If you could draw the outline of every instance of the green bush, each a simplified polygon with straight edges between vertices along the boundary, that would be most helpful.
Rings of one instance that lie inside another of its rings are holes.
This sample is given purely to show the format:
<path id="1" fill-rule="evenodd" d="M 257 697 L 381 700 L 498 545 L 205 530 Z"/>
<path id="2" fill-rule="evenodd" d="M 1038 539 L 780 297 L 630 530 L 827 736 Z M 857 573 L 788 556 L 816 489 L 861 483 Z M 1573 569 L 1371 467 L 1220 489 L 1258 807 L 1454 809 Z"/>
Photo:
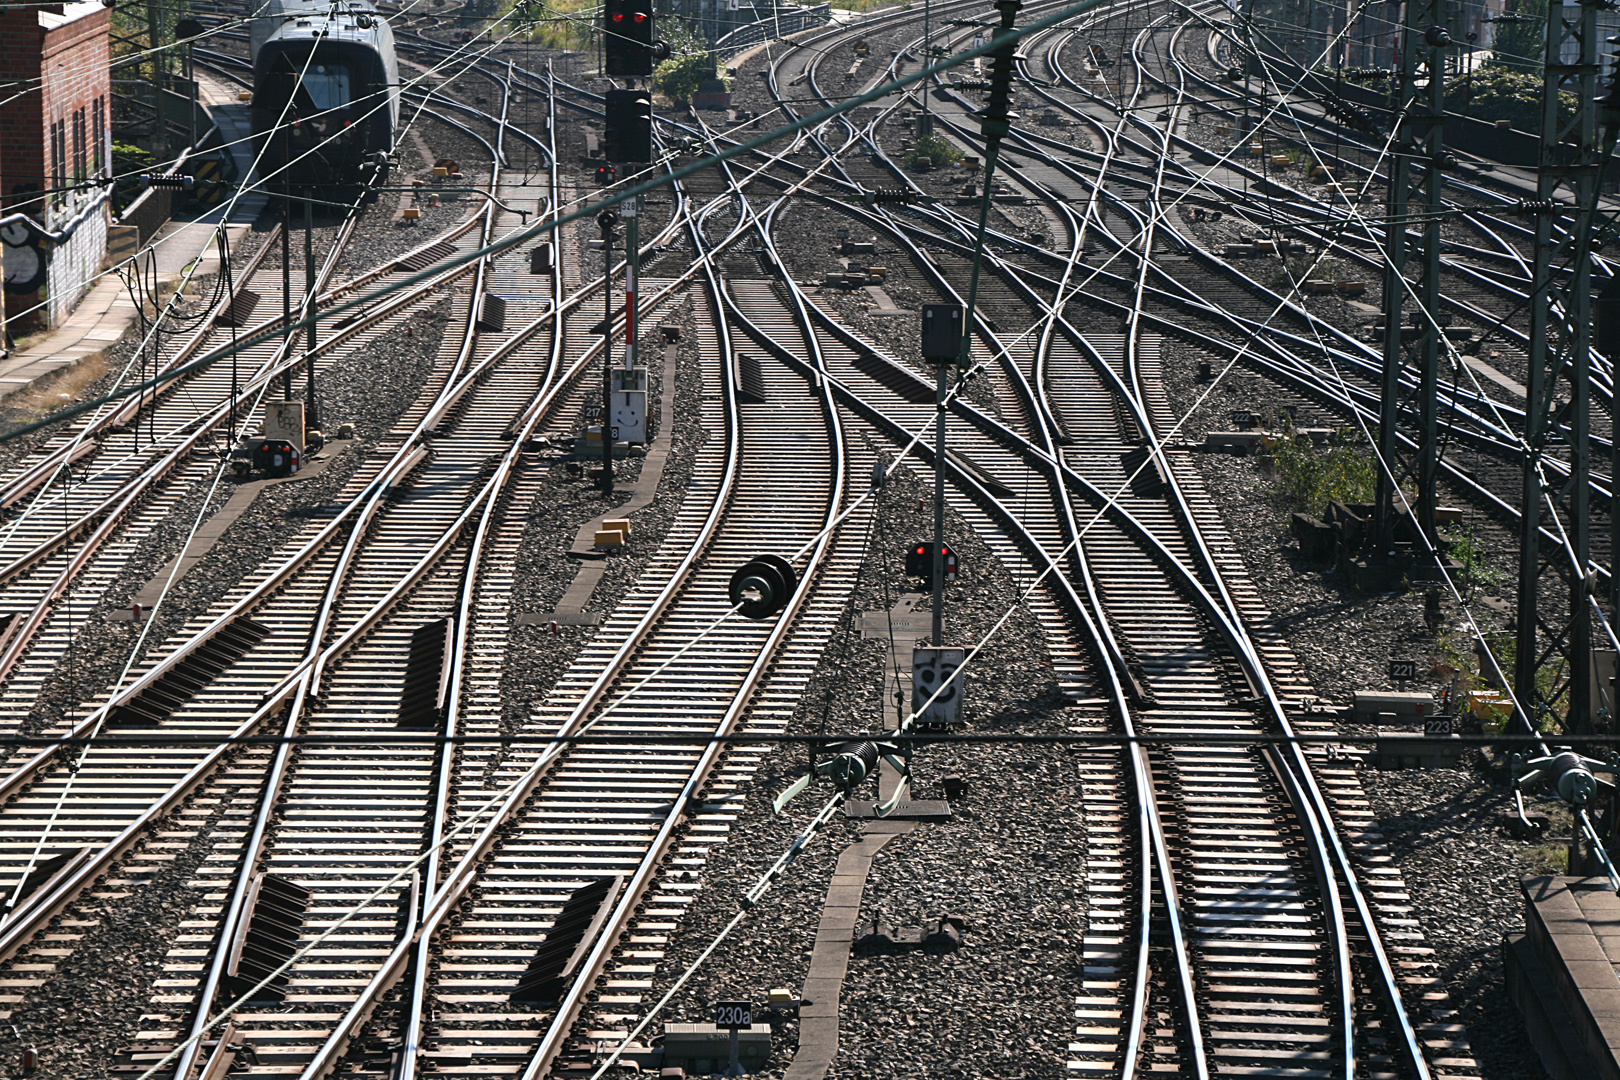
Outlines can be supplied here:
<path id="1" fill-rule="evenodd" d="M 951 165 L 962 159 L 963 154 L 955 145 L 939 135 L 929 135 L 919 139 L 914 149 L 908 152 L 903 159 L 907 167 L 914 167 L 919 157 L 927 156 L 934 167 Z"/>
<path id="2" fill-rule="evenodd" d="M 1322 514 L 1329 501 L 1358 502 L 1371 501 L 1375 495 L 1377 475 L 1372 452 L 1352 440 L 1359 437 L 1349 432 L 1342 432 L 1332 443 L 1319 447 L 1307 439 L 1295 438 L 1290 430 L 1271 448 L 1269 455 L 1277 485 L 1283 494 L 1311 514 Z"/>
<path id="3" fill-rule="evenodd" d="M 1510 69 L 1492 64 L 1466 76 L 1452 77 L 1446 88 L 1448 111 L 1465 113 L 1473 118 L 1490 121 L 1507 120 L 1519 131 L 1533 133 L 1541 131 L 1543 105 L 1542 76 L 1537 72 Z M 1560 91 L 1560 116 L 1566 118 L 1572 113 L 1577 103 L 1576 94 Z"/>
<path id="4" fill-rule="evenodd" d="M 1465 599 L 1471 597 L 1478 587 L 1499 584 L 1500 574 L 1489 564 L 1488 553 L 1479 541 L 1474 527 L 1466 525 L 1442 532 L 1442 540 L 1450 556 L 1458 562 L 1460 569 L 1457 576 L 1458 584 L 1463 587 Z"/>
<path id="5" fill-rule="evenodd" d="M 671 46 L 671 57 L 657 65 L 652 77 L 652 84 L 655 90 L 677 105 L 689 105 L 693 95 L 703 89 L 705 84 L 718 79 L 714 58 L 703 39 L 683 20 L 666 17 L 660 23 L 661 37 Z"/>

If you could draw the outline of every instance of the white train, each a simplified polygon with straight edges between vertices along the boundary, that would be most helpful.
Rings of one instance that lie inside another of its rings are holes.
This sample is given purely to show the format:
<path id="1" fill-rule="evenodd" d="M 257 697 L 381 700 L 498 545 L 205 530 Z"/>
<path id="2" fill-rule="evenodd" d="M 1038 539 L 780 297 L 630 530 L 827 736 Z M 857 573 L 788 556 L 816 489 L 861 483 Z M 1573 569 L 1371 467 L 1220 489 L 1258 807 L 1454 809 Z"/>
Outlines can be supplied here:
<path id="1" fill-rule="evenodd" d="M 251 111 L 255 138 L 263 154 L 260 174 L 275 188 L 358 184 L 367 178 L 362 166 L 370 163 L 386 168 L 386 155 L 392 151 L 400 113 L 398 66 L 393 35 L 385 18 L 366 0 L 260 0 L 251 18 L 250 33 L 254 85 Z"/>

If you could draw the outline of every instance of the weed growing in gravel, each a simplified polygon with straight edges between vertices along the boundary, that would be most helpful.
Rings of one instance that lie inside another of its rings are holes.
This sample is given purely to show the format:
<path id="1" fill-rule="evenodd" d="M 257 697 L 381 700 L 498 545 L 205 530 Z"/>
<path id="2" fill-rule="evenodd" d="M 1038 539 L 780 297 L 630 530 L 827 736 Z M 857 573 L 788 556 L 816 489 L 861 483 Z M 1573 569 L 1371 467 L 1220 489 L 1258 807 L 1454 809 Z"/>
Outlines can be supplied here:
<path id="1" fill-rule="evenodd" d="M 904 162 L 909 167 L 914 167 L 919 157 L 926 156 L 934 167 L 947 166 L 953 164 L 962 158 L 962 153 L 956 146 L 940 136 L 929 135 L 918 139 L 914 149 L 905 155 Z"/>
<path id="2" fill-rule="evenodd" d="M 1568 872 L 1568 838 L 1574 826 L 1572 816 L 1566 806 L 1554 799 L 1537 799 L 1526 808 L 1531 819 L 1545 818 L 1546 824 L 1539 841 L 1526 841 L 1524 847 L 1516 856 L 1517 867 L 1523 876 L 1560 875 Z"/>
<path id="3" fill-rule="evenodd" d="M 1568 861 L 1568 845 L 1562 841 L 1537 845 L 1520 854 L 1517 861 L 1521 873 L 1526 876 L 1561 875 L 1567 873 Z"/>
<path id="4" fill-rule="evenodd" d="M 1275 483 L 1281 493 L 1311 514 L 1322 514 L 1329 501 L 1358 502 L 1370 501 L 1375 495 L 1376 473 L 1372 455 L 1364 448 L 1353 442 L 1354 432 L 1342 431 L 1327 446 L 1319 447 L 1307 440 L 1293 437 L 1291 426 L 1284 424 L 1285 437 L 1272 447 L 1269 453 Z"/>
<path id="5" fill-rule="evenodd" d="M 1556 662 L 1542 662 L 1536 671 L 1534 710 L 1539 717 L 1537 727 L 1542 734 L 1554 734 L 1562 730 L 1561 718 L 1567 713 L 1570 691 L 1567 666 L 1561 659 Z M 1516 637 L 1508 631 L 1487 634 L 1491 650 L 1503 674 L 1510 680 L 1514 677 L 1517 649 Z"/>
<path id="6" fill-rule="evenodd" d="M 1442 532 L 1442 538 L 1451 557 L 1458 561 L 1460 569 L 1457 574 L 1458 584 L 1462 586 L 1464 599 L 1469 600 L 1480 587 L 1493 587 L 1501 581 L 1500 571 L 1490 565 L 1487 552 L 1479 540 L 1475 526 L 1471 524 Z"/>

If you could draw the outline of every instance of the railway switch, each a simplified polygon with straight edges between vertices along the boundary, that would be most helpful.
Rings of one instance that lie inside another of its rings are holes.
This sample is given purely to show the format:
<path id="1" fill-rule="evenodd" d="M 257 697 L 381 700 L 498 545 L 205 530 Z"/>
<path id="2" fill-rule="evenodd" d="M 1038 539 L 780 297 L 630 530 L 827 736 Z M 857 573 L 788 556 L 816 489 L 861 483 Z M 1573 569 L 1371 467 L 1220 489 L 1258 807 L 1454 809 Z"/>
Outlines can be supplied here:
<path id="1" fill-rule="evenodd" d="M 307 889 L 278 875 L 260 872 L 252 879 L 243 908 L 245 915 L 237 924 L 229 946 L 230 958 L 222 988 L 232 999 L 253 993 L 252 1001 L 260 1003 L 278 1003 L 285 1000 L 290 979 L 288 971 L 277 971 L 296 953 L 311 895 Z"/>
<path id="2" fill-rule="evenodd" d="M 764 619 L 780 611 L 785 607 L 797 584 L 797 575 L 791 563 L 779 556 L 767 554 L 755 557 L 734 572 L 729 585 L 729 596 L 732 602 L 746 618 L 757 620 Z"/>

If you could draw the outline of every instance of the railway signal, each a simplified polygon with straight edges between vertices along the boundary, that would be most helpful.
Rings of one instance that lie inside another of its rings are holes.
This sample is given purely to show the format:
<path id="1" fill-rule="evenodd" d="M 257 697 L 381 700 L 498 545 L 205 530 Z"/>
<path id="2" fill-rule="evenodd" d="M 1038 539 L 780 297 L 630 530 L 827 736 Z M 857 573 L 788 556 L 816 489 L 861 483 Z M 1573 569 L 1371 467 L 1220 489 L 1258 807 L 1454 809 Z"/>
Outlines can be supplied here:
<path id="1" fill-rule="evenodd" d="M 608 161 L 618 163 L 639 163 L 652 161 L 652 103 L 650 93 L 644 90 L 614 89 L 606 92 L 605 104 L 604 155 Z"/>
<path id="2" fill-rule="evenodd" d="M 930 363 L 943 363 L 962 362 L 961 347 L 963 337 L 963 310 L 960 304 L 925 304 L 922 308 L 921 352 L 924 360 Z"/>
<path id="3" fill-rule="evenodd" d="M 905 571 L 908 577 L 921 578 L 925 584 L 931 584 L 934 577 L 935 554 L 936 548 L 934 543 L 927 541 L 917 541 L 907 548 L 905 562 Z M 959 566 L 957 554 L 947 544 L 943 546 L 944 568 L 944 581 L 953 583 L 957 580 Z"/>
<path id="4" fill-rule="evenodd" d="M 617 169 L 611 165 L 602 165 L 595 170 L 595 179 L 598 186 L 603 188 L 612 186 L 617 180 Z"/>
<path id="5" fill-rule="evenodd" d="M 603 8 L 604 52 L 604 73 L 611 78 L 643 78 L 651 75 L 657 62 L 670 57 L 670 45 L 656 39 L 656 22 L 651 0 L 607 0 Z"/>

